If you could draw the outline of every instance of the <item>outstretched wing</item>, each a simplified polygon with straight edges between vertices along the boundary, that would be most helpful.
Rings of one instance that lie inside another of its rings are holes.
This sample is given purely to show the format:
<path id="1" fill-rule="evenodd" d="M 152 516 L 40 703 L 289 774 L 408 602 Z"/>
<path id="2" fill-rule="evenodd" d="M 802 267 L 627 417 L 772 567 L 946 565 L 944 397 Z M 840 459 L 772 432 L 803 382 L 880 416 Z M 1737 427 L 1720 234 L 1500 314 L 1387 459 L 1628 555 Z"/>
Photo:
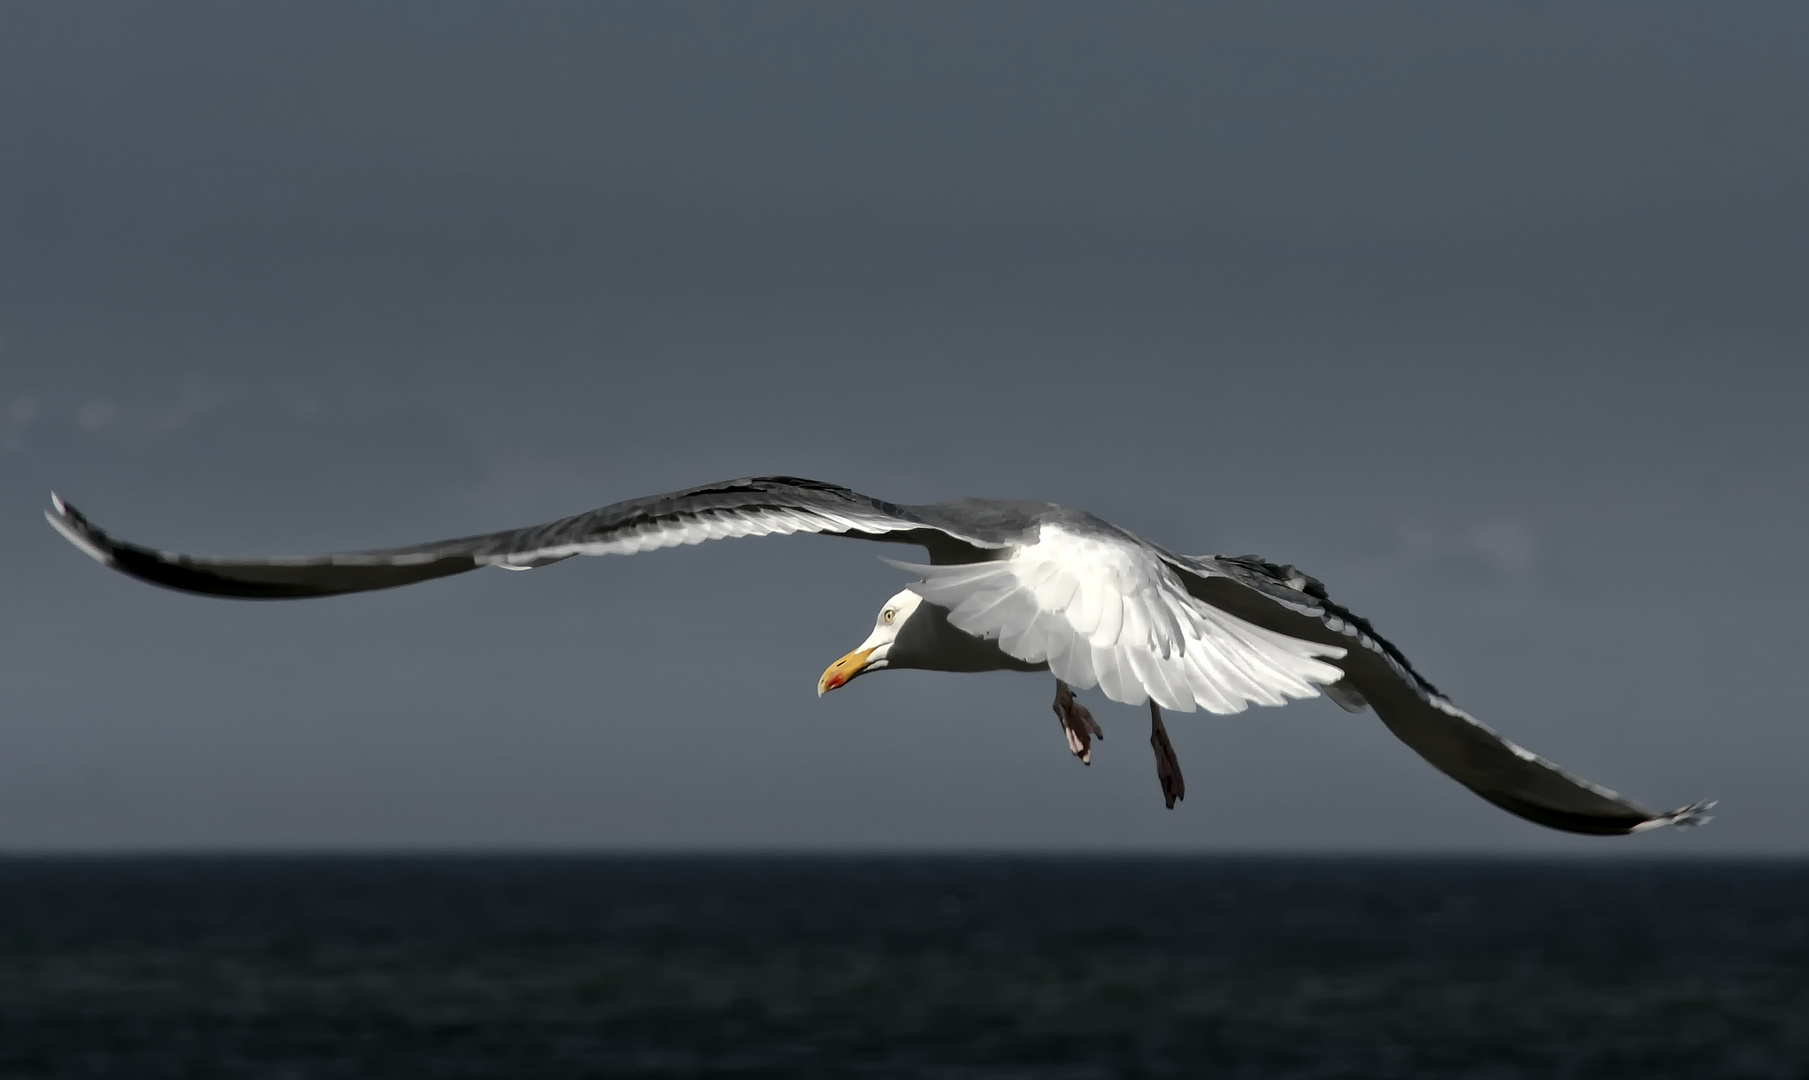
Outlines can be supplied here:
<path id="1" fill-rule="evenodd" d="M 492 566 L 522 571 L 577 555 L 627 554 L 720 538 L 805 532 L 923 544 L 934 553 L 1000 547 L 997 542 L 968 537 L 943 526 L 929 526 L 904 508 L 833 485 L 790 477 L 763 477 L 738 480 L 622 502 L 560 520 L 525 528 L 397 548 L 308 557 L 232 560 L 159 551 L 113 538 L 56 496 L 45 517 L 72 543 L 106 565 L 130 575 L 169 588 L 208 595 L 245 598 L 303 598 L 389 588 Z"/>
<path id="2" fill-rule="evenodd" d="M 1329 690 L 1347 709 L 1370 705 L 1390 731 L 1431 764 L 1493 804 L 1536 823 L 1564 831 L 1597 835 L 1618 835 L 1666 825 L 1688 826 L 1705 822 L 1712 802 L 1701 802 L 1666 813 L 1656 813 L 1615 792 L 1575 776 L 1510 741 L 1453 704 L 1415 670 L 1397 648 L 1376 634 L 1367 621 L 1331 601 L 1321 583 L 1289 566 L 1279 566 L 1255 557 L 1184 557 L 1163 552 L 1163 558 L 1179 571 L 1189 593 L 1206 604 L 1277 633 L 1329 644 L 1343 644 L 1349 651 L 1340 663 L 1345 678 Z"/>
<path id="3" fill-rule="evenodd" d="M 898 565 L 923 577 L 913 590 L 948 611 L 949 623 L 968 634 L 995 640 L 1005 653 L 1028 663 L 1047 663 L 1054 675 L 1077 688 L 1098 685 L 1109 698 L 1134 705 L 1151 698 L 1167 709 L 1238 713 L 1250 704 L 1278 705 L 1290 698 L 1316 697 L 1319 684 L 1334 682 L 1344 673 L 1322 659 L 1343 657 L 1345 648 L 1277 633 L 1201 603 L 1188 594 L 1177 574 L 1140 540 L 1099 520 L 1073 513 L 1069 520 L 1043 521 L 1033 542 L 1021 545 L 999 560 L 952 566 Z"/>

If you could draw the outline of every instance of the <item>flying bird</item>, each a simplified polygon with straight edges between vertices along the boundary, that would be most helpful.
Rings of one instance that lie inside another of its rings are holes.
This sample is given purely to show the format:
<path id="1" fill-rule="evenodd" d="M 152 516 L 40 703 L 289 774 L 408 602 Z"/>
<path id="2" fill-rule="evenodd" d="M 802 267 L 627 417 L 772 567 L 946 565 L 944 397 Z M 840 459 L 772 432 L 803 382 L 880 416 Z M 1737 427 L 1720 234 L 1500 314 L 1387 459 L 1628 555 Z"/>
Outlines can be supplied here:
<path id="1" fill-rule="evenodd" d="M 922 505 L 895 505 L 836 485 L 790 477 L 760 476 L 626 501 L 563 519 L 519 529 L 397 548 L 308 557 L 224 559 L 158 551 L 111 537 L 54 494 L 46 519 L 74 545 L 115 570 L 167 588 L 213 596 L 255 599 L 307 598 L 389 588 L 489 567 L 525 572 L 578 555 L 629 554 L 723 538 L 805 532 L 920 546 L 928 563 L 893 562 L 919 579 L 884 603 L 868 638 L 827 668 L 818 681 L 819 696 L 870 672 L 911 668 L 953 672 L 1048 671 L 1056 678 L 1053 707 L 1070 751 L 1084 763 L 1103 730 L 1072 691 L 1097 686 L 1111 701 L 1148 706 L 1159 782 L 1169 809 L 1186 793 L 1181 770 L 1163 722 L 1163 710 L 1225 714 L 1324 694 L 1349 712 L 1372 710 L 1390 731 L 1432 765 L 1489 802 L 1529 821 L 1574 834 L 1615 835 L 1705 822 L 1711 801 L 1660 813 L 1578 777 L 1512 743 L 1450 702 L 1365 620 L 1332 600 L 1320 580 L 1256 556 L 1178 556 L 1090 513 L 1052 503 L 967 499 Z"/>

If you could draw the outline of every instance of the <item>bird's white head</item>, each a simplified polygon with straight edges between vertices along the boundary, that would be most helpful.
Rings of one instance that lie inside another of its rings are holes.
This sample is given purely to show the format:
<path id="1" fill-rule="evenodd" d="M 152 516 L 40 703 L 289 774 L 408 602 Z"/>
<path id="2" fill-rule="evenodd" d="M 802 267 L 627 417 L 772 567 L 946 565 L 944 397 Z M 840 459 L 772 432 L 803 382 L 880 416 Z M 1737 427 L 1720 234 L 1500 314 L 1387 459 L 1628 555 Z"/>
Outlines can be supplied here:
<path id="1" fill-rule="evenodd" d="M 906 588 L 887 600 L 877 617 L 874 630 L 861 645 L 829 666 L 818 681 L 819 696 L 844 685 L 866 672 L 889 667 L 888 656 L 905 624 L 922 604 L 921 596 Z"/>

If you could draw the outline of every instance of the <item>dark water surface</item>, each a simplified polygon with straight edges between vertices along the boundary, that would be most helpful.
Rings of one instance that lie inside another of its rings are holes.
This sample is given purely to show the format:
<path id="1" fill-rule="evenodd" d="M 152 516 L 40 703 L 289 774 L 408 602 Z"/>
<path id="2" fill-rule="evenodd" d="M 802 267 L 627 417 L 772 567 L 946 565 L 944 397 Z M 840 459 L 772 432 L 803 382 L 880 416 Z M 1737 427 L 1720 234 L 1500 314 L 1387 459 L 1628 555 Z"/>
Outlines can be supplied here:
<path id="1" fill-rule="evenodd" d="M 770 1076 L 965 1077 L 1809 1077 L 1809 864 L 1257 859 L 725 858 L 351 858 L 0 859 L 0 1077 L 19 1078 Z"/>

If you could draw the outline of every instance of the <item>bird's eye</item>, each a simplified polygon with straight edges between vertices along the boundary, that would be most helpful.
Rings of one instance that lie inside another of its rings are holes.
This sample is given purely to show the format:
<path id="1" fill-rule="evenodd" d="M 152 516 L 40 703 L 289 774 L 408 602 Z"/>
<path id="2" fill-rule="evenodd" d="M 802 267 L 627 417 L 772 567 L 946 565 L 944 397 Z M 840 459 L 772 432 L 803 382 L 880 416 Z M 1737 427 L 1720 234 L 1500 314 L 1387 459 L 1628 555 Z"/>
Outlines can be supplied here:
<path id="1" fill-rule="evenodd" d="M 882 614 L 882 621 L 887 624 L 891 624 L 894 620 L 897 613 L 895 609 L 886 609 Z"/>

